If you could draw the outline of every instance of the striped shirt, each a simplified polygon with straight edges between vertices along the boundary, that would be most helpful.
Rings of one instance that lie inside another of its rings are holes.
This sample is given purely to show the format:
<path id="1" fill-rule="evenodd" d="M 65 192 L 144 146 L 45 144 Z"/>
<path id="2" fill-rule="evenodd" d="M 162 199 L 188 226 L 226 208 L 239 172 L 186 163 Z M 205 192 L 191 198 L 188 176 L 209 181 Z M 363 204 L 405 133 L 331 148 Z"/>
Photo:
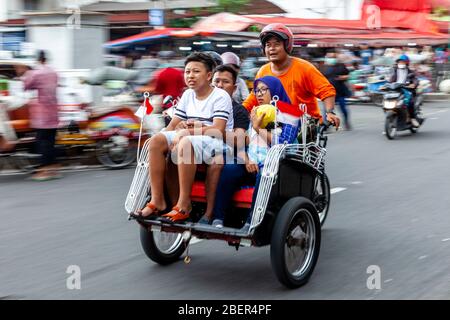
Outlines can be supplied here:
<path id="1" fill-rule="evenodd" d="M 189 89 L 184 92 L 175 110 L 175 116 L 183 120 L 187 120 L 191 119 L 200 121 L 207 126 L 212 126 L 214 118 L 221 119 L 227 121 L 225 130 L 232 131 L 234 126 L 233 111 L 232 102 L 231 98 L 227 92 L 218 88 L 214 88 L 210 95 L 205 100 L 198 100 L 193 89 Z"/>

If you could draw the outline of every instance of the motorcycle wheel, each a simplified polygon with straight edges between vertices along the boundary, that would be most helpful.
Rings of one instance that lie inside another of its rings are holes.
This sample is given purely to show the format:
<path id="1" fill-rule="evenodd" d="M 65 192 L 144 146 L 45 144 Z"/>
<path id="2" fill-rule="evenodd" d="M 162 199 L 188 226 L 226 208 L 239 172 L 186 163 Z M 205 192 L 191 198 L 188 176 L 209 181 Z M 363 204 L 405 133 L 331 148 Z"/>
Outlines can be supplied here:
<path id="1" fill-rule="evenodd" d="M 106 167 L 110 169 L 120 169 L 125 167 L 129 165 L 135 161 L 136 157 L 137 146 L 134 141 L 130 141 L 128 137 L 123 136 L 119 135 L 115 135 L 106 140 L 101 140 L 97 142 L 96 151 L 96 156 L 99 162 Z"/>
<path id="2" fill-rule="evenodd" d="M 395 138 L 397 130 L 396 124 L 397 120 L 397 116 L 392 112 L 389 112 L 387 116 L 386 115 L 385 126 L 385 130 L 386 136 L 389 140 L 393 140 Z"/>

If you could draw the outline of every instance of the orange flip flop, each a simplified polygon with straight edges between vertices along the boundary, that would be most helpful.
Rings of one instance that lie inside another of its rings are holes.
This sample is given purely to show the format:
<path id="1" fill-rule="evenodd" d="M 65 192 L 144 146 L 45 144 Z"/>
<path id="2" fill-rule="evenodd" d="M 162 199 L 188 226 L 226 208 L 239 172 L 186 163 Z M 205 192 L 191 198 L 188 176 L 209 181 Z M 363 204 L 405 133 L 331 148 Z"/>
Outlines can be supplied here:
<path id="1" fill-rule="evenodd" d="M 135 218 L 144 219 L 152 219 L 156 217 L 161 211 L 158 209 L 156 207 L 152 202 L 147 203 L 146 206 L 144 206 L 152 210 L 152 213 L 148 214 L 150 215 L 144 216 L 142 214 L 142 209 L 136 213 L 132 213 L 132 214 Z"/>

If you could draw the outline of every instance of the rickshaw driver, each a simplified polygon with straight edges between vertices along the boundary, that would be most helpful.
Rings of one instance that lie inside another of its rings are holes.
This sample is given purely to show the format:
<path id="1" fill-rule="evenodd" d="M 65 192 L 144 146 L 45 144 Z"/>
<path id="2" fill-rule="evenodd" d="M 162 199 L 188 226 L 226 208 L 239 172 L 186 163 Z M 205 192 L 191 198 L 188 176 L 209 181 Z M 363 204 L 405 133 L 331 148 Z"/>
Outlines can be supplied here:
<path id="1" fill-rule="evenodd" d="M 323 75 L 310 63 L 305 60 L 295 57 L 290 56 L 293 49 L 293 35 L 290 29 L 282 24 L 278 23 L 273 23 L 264 27 L 260 34 L 260 39 L 263 52 L 270 62 L 260 68 L 255 78 L 257 79 L 266 76 L 274 76 L 280 79 L 293 105 L 298 106 L 303 103 L 307 105 L 307 113 L 313 117 L 318 119 L 322 118 L 316 97 L 322 100 L 326 108 L 326 117 L 329 122 L 335 125 L 338 130 L 341 121 L 334 112 L 334 108 L 336 92 L 335 89 Z M 243 102 L 243 106 L 250 112 L 258 104 L 254 92 L 251 92 L 247 99 Z"/>

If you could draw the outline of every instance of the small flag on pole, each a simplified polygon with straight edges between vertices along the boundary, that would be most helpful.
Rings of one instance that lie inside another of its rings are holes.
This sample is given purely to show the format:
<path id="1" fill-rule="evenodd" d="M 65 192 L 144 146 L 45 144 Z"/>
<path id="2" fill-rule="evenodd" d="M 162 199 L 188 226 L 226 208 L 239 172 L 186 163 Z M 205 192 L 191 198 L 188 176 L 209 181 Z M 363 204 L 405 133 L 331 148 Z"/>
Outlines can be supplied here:
<path id="1" fill-rule="evenodd" d="M 144 105 L 146 109 L 146 114 L 149 115 L 152 113 L 154 108 L 153 107 L 150 102 L 150 99 L 147 97 L 146 96 L 144 103 Z"/>

